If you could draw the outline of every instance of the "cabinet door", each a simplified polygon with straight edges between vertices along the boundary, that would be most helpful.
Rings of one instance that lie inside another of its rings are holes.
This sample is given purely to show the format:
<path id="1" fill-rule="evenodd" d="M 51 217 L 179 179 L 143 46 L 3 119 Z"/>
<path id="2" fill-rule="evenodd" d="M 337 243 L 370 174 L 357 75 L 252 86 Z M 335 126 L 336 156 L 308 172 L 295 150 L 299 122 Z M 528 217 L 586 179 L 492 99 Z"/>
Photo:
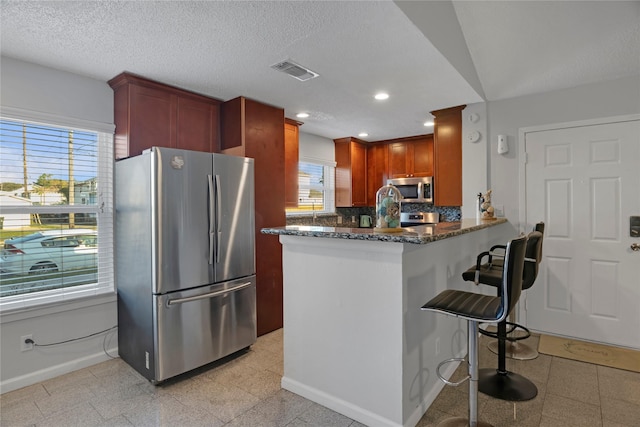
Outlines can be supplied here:
<path id="1" fill-rule="evenodd" d="M 355 142 L 351 142 L 351 152 L 352 188 L 351 201 L 353 206 L 367 206 L 367 189 L 366 180 L 367 170 L 366 163 L 367 159 L 365 146 Z"/>
<path id="2" fill-rule="evenodd" d="M 367 163 L 366 146 L 357 142 L 352 141 L 350 137 L 334 140 L 335 146 L 336 174 L 335 190 L 336 192 L 336 207 L 344 207 L 367 206 Z"/>
<path id="3" fill-rule="evenodd" d="M 411 172 L 412 176 L 419 177 L 427 177 L 433 175 L 433 135 L 422 140 L 418 140 L 411 143 L 413 155 L 413 168 Z"/>
<path id="4" fill-rule="evenodd" d="M 284 130 L 284 138 L 285 150 L 284 154 L 285 168 L 285 207 L 297 207 L 299 198 L 298 187 L 298 173 L 299 151 L 299 126 L 285 121 Z"/>
<path id="5" fill-rule="evenodd" d="M 434 205 L 439 206 L 454 206 L 458 207 L 462 205 L 462 111 L 465 105 L 431 112 L 435 116 L 434 137 Z"/>
<path id="6" fill-rule="evenodd" d="M 176 148 L 208 152 L 215 152 L 216 134 L 218 130 L 217 122 L 218 112 L 218 106 L 198 100 L 180 96 L 177 96 L 176 141 Z"/>
<path id="7" fill-rule="evenodd" d="M 175 148 L 175 110 L 174 95 L 165 91 L 142 86 L 132 85 L 130 89 L 130 112 L 129 156 L 140 154 L 143 150 L 153 146 Z"/>
<path id="8" fill-rule="evenodd" d="M 409 177 L 411 173 L 408 166 L 409 161 L 408 144 L 403 142 L 396 143 L 388 144 L 389 168 L 389 176 L 392 178 L 402 178 Z"/>
<path id="9" fill-rule="evenodd" d="M 388 160 L 388 145 L 380 145 L 368 146 L 367 151 L 367 206 L 375 206 L 377 190 L 384 185 L 385 185 L 388 178 L 387 166 Z"/>

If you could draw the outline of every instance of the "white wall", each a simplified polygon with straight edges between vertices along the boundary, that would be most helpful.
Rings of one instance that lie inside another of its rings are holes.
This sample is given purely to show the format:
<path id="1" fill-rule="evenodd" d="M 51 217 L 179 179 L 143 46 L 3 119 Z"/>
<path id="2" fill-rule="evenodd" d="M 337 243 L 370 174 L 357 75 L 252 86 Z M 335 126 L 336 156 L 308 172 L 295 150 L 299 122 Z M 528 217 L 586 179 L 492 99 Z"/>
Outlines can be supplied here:
<path id="1" fill-rule="evenodd" d="M 462 112 L 462 142 L 463 150 L 462 154 L 463 194 L 461 212 L 463 218 L 476 218 L 476 209 L 477 193 L 488 191 L 488 175 L 487 171 L 488 167 L 487 158 L 488 147 L 487 130 L 487 115 L 485 103 L 469 104 Z M 480 139 L 475 142 L 471 142 L 468 138 L 469 132 L 477 131 L 480 135 Z M 470 120 L 471 115 L 477 116 L 474 122 Z"/>
<path id="2" fill-rule="evenodd" d="M 2 56 L 0 60 L 0 102 L 2 108 L 8 107 L 56 115 L 63 117 L 113 125 L 114 121 L 113 92 L 107 83 L 86 77 Z"/>
<path id="3" fill-rule="evenodd" d="M 0 314 L 0 391 L 5 392 L 106 360 L 108 356 L 103 353 L 103 336 L 52 347 L 37 347 L 32 351 L 20 352 L 20 337 L 31 333 L 36 342 L 44 344 L 83 336 L 112 327 L 118 322 L 115 293 L 110 295 L 43 308 Z M 5 57 L 0 57 L 0 112 L 35 112 L 40 117 L 50 115 L 52 119 L 70 119 L 75 122 L 92 123 L 103 129 L 113 128 L 113 93 L 108 83 Z M 116 335 L 111 333 L 108 337 L 107 347 L 113 355 L 117 342 Z"/>
<path id="4" fill-rule="evenodd" d="M 493 189 L 492 200 L 494 205 L 504 205 L 505 215 L 513 224 L 517 224 L 519 216 L 519 195 L 518 186 L 519 164 L 518 136 L 520 128 L 540 125 L 618 116 L 640 113 L 640 75 L 616 80 L 580 86 L 575 88 L 561 90 L 498 101 L 487 101 L 488 133 L 488 162 L 489 178 L 488 187 Z M 509 153 L 505 155 L 497 154 L 497 137 L 500 133 L 508 136 Z M 465 196 L 470 191 L 464 186 Z"/>

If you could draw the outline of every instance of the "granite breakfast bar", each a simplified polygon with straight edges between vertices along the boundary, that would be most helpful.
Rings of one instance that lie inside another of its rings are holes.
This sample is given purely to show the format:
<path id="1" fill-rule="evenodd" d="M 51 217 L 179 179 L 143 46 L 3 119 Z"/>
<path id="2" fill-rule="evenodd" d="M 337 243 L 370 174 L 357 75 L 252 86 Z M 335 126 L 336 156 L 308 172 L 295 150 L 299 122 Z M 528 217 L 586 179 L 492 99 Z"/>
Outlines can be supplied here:
<path id="1" fill-rule="evenodd" d="M 463 357 L 466 353 L 466 322 L 449 316 L 440 316 L 420 310 L 421 305 L 446 288 L 471 290 L 494 294 L 496 289 L 478 287 L 461 279 L 462 272 L 475 262 L 476 255 L 494 244 L 504 243 L 518 233 L 505 219 L 478 222 L 474 219 L 407 228 L 402 233 L 376 233 L 373 229 L 294 226 L 262 229 L 262 233 L 278 235 L 283 247 L 284 301 L 284 373 L 282 387 L 343 414 L 368 426 L 415 426 L 444 385 L 436 376 L 435 369 L 440 361 L 453 357 Z M 449 375 L 456 369 L 451 363 L 443 373 Z"/>

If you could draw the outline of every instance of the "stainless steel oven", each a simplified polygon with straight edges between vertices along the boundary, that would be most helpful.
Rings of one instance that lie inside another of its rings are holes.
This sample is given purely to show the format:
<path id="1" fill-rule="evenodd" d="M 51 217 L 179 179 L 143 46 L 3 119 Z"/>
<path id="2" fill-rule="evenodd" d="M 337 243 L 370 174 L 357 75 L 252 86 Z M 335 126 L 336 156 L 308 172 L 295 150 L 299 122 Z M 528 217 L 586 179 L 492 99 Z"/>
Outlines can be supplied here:
<path id="1" fill-rule="evenodd" d="M 424 225 L 433 225 L 439 223 L 439 214 L 436 212 L 402 212 L 400 218 L 401 223 L 401 227 L 408 227 Z"/>
<path id="2" fill-rule="evenodd" d="M 402 195 L 402 202 L 425 203 L 433 204 L 433 177 L 413 177 L 411 178 L 399 178 L 387 180 L 387 184 L 392 184 L 399 190 Z"/>

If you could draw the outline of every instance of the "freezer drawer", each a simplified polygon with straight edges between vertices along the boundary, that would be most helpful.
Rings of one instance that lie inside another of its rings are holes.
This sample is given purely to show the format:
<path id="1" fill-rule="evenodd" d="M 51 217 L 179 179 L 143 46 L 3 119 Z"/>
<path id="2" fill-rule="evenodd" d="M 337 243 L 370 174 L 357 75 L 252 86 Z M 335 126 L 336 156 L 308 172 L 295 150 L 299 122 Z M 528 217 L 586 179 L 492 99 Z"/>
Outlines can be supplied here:
<path id="1" fill-rule="evenodd" d="M 255 275 L 245 278 L 210 286 L 206 286 L 186 291 L 154 296 L 155 335 L 156 339 L 155 381 L 159 382 L 214 361 L 253 344 L 256 340 L 256 322 Z"/>

